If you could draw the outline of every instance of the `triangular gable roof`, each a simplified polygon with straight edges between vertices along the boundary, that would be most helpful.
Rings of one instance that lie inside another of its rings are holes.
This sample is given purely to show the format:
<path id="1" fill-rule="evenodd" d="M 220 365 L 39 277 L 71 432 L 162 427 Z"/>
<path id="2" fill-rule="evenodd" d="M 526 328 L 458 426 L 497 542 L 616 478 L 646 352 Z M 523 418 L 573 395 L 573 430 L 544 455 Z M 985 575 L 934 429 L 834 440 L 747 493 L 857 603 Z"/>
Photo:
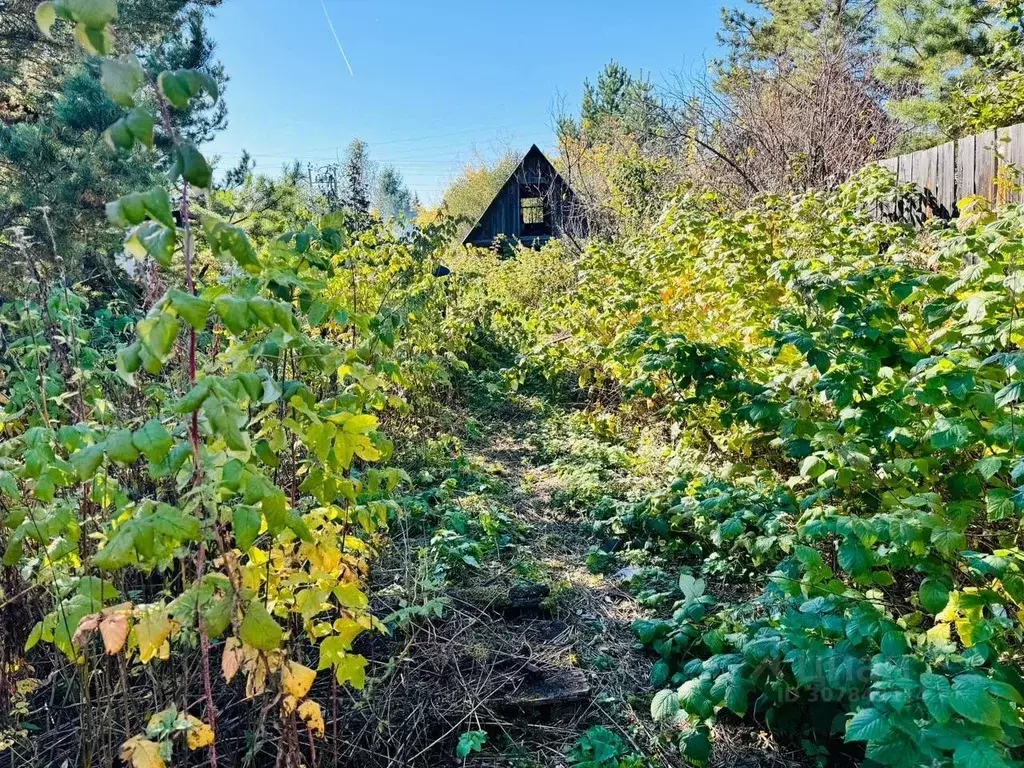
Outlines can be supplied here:
<path id="1" fill-rule="evenodd" d="M 552 182 L 559 181 L 571 195 L 575 194 L 571 188 L 564 180 L 553 165 L 535 143 L 533 144 L 510 174 L 506 180 L 498 190 L 491 201 L 478 218 L 461 243 L 466 246 L 473 234 L 481 224 L 512 182 L 516 179 L 517 175 L 524 167 L 528 159 L 535 154 L 549 168 L 552 175 Z"/>

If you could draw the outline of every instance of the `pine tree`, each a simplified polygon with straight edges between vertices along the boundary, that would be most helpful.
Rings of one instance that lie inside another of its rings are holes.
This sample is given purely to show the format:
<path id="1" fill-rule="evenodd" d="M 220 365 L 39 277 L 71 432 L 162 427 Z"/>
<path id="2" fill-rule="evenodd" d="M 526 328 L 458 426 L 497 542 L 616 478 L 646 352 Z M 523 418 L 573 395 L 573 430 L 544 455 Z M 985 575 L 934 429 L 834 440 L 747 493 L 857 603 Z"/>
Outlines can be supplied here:
<path id="1" fill-rule="evenodd" d="M 1016 0 L 993 2 L 989 0 L 887 0 L 881 4 L 881 46 L 884 53 L 876 74 L 902 95 L 889 104 L 890 110 L 913 129 L 913 145 L 926 145 L 961 135 L 968 126 L 957 104 L 963 105 L 963 95 L 984 87 L 996 73 L 988 70 L 996 51 L 1014 51 L 1014 18 L 1020 17 L 1020 3 Z M 1020 62 L 1011 63 L 1012 56 L 1003 61 L 1002 74 L 1020 70 Z"/>
<path id="2" fill-rule="evenodd" d="M 368 216 L 370 208 L 370 168 L 367 143 L 355 138 L 349 146 L 344 165 L 344 176 L 346 183 L 344 206 L 359 219 L 364 219 Z"/>
<path id="3" fill-rule="evenodd" d="M 0 294 L 19 295 L 23 271 L 13 263 L 22 257 L 2 232 L 18 226 L 32 244 L 29 253 L 42 277 L 92 280 L 92 285 L 131 299 L 132 289 L 114 260 L 121 251 L 121 239 L 109 232 L 103 202 L 156 182 L 158 153 L 136 149 L 129 157 L 108 149 L 99 137 L 108 125 L 125 113 L 100 88 L 96 62 L 85 57 L 69 32 L 60 28 L 52 41 L 39 34 L 34 17 L 35 1 L 13 0 L 0 13 L 0 144 Z M 200 67 L 224 82 L 203 22 L 203 11 L 220 0 L 172 0 L 156 3 L 146 0 L 119 3 L 118 49 L 137 53 L 145 66 Z M 224 124 L 224 111 L 204 99 L 176 117 L 191 140 L 207 139 Z M 57 265 L 54 251 L 62 258 Z"/>

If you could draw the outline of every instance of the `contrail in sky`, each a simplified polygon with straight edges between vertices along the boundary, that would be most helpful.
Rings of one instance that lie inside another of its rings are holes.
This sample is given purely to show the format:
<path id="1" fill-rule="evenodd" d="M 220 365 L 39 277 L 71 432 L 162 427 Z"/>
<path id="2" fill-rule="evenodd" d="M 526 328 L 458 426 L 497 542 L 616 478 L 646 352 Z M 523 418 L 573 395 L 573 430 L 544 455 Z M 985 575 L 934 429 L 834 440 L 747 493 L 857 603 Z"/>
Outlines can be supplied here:
<path id="1" fill-rule="evenodd" d="M 350 75 L 354 77 L 354 72 L 345 52 L 328 12 L 327 8 L 323 0 L 319 0 L 330 29 L 345 63 L 350 73 Z"/>

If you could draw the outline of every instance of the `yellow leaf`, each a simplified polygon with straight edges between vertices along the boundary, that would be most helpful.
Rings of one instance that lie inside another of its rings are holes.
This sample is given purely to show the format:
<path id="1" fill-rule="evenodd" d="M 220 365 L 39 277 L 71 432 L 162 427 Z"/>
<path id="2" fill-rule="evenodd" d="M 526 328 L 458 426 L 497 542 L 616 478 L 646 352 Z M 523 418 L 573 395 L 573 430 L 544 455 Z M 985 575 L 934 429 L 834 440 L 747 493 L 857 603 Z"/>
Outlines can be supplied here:
<path id="1" fill-rule="evenodd" d="M 320 705 L 316 701 L 308 700 L 302 703 L 298 709 L 299 716 L 313 736 L 321 738 L 325 735 L 325 723 Z"/>
<path id="2" fill-rule="evenodd" d="M 122 613 L 105 616 L 98 625 L 106 652 L 110 655 L 117 654 L 124 647 L 129 632 L 128 617 Z"/>
<path id="3" fill-rule="evenodd" d="M 250 698 L 262 694 L 266 688 L 266 683 L 269 671 L 267 665 L 261 660 L 258 657 L 256 662 L 249 671 L 249 674 L 246 681 L 246 698 Z"/>
<path id="4" fill-rule="evenodd" d="M 365 657 L 355 654 L 349 654 L 337 662 L 335 670 L 337 679 L 340 685 L 346 682 L 351 682 L 352 687 L 358 690 L 362 690 L 365 684 L 365 668 L 367 661 Z"/>
<path id="5" fill-rule="evenodd" d="M 367 596 L 354 584 L 343 584 L 334 588 L 333 592 L 342 607 L 360 610 L 366 608 L 369 602 Z"/>
<path id="6" fill-rule="evenodd" d="M 288 661 L 282 669 L 282 686 L 285 692 L 300 699 L 307 695 L 315 679 L 316 674 L 315 670 L 304 666 L 296 662 Z"/>
<path id="7" fill-rule="evenodd" d="M 335 621 L 333 625 L 336 633 L 338 634 L 345 648 L 351 648 L 352 643 L 357 635 L 364 631 L 364 627 L 357 621 L 349 618 L 340 618 Z"/>
<path id="8" fill-rule="evenodd" d="M 135 637 L 139 652 L 141 661 L 146 664 L 155 657 L 167 658 L 169 654 L 169 645 L 167 641 L 172 629 L 172 624 L 166 612 L 162 610 L 158 610 L 146 614 L 137 621 L 134 630 Z"/>
<path id="9" fill-rule="evenodd" d="M 120 758 L 134 768 L 166 768 L 166 764 L 160 754 L 159 744 L 141 736 L 134 736 L 122 744 Z"/>
<path id="10" fill-rule="evenodd" d="M 189 728 L 187 732 L 187 745 L 190 750 L 195 750 L 212 745 L 215 738 L 214 733 L 210 725 L 199 719 L 188 714 L 187 719 L 189 724 Z"/>
<path id="11" fill-rule="evenodd" d="M 282 712 L 286 717 L 295 711 L 298 701 L 298 699 L 293 695 L 285 695 L 282 699 Z"/>

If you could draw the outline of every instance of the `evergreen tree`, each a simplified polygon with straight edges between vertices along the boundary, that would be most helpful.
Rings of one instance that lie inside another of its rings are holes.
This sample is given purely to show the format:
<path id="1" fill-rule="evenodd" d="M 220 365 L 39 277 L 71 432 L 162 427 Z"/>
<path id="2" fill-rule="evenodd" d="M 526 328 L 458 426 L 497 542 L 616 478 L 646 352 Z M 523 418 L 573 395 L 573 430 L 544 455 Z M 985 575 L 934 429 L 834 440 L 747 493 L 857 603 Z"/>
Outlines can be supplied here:
<path id="1" fill-rule="evenodd" d="M 979 124 L 963 112 L 970 109 L 971 94 L 983 92 L 994 78 L 1021 71 L 1019 52 L 1020 0 L 886 0 L 881 5 L 881 28 L 880 41 L 883 53 L 877 74 L 900 95 L 888 105 L 892 112 L 912 128 L 913 145 L 927 145 L 960 135 L 966 131 L 997 126 Z M 1001 125 L 1020 116 L 1019 112 L 1010 109 L 1011 114 L 995 121 Z"/>
<path id="2" fill-rule="evenodd" d="M 378 178 L 376 195 L 377 209 L 382 219 L 387 222 L 392 222 L 396 229 L 403 229 L 414 218 L 413 195 L 406 185 L 400 172 L 392 166 L 388 165 L 383 168 Z"/>
<path id="3" fill-rule="evenodd" d="M 346 184 L 344 206 L 358 218 L 365 220 L 369 213 L 370 207 L 371 170 L 369 161 L 367 144 L 359 139 L 354 139 L 349 146 L 344 163 L 344 176 Z"/>
<path id="4" fill-rule="evenodd" d="M 121 250 L 121 238 L 108 231 L 104 202 L 157 182 L 159 153 L 138 148 L 129 154 L 112 150 L 101 139 L 102 132 L 126 111 L 108 98 L 99 85 L 96 60 L 84 56 L 65 27 L 58 28 L 52 41 L 39 33 L 34 18 L 35 1 L 13 0 L 0 13 L 0 160 L 0 294 L 16 295 L 25 289 L 23 259 L 26 241 L 33 271 L 50 278 L 63 273 L 70 280 L 87 280 L 116 294 L 132 293 L 114 259 Z M 220 0 L 133 0 L 119 3 L 118 44 L 121 51 L 134 51 L 152 75 L 160 66 L 201 67 L 223 83 L 223 74 L 213 57 L 214 49 L 203 24 L 203 12 Z M 196 99 L 188 111 L 175 116 L 192 140 L 207 139 L 226 122 L 222 106 L 211 110 L 209 101 Z"/>

